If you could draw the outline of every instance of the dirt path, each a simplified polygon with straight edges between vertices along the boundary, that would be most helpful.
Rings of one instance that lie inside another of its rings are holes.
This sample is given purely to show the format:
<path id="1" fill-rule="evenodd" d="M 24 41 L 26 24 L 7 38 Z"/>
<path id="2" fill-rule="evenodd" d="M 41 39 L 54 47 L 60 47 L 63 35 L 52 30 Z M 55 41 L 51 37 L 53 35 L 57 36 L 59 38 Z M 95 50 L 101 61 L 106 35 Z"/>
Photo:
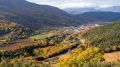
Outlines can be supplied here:
<path id="1" fill-rule="evenodd" d="M 19 42 L 12 45 L 7 46 L 3 47 L 0 47 L 1 50 L 7 50 L 8 51 L 15 50 L 15 49 L 20 47 L 21 46 L 29 46 L 34 44 L 35 43 L 31 40 L 27 39 L 21 39 L 23 40 L 19 40 Z"/>

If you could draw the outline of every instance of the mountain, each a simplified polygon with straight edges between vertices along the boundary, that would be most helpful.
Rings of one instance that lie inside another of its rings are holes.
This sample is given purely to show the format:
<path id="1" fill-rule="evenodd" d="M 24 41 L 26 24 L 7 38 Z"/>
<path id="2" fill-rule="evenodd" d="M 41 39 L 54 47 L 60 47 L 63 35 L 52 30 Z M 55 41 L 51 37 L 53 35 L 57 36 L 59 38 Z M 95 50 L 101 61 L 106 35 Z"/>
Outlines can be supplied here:
<path id="1" fill-rule="evenodd" d="M 86 12 L 82 14 L 78 14 L 74 16 L 76 19 L 82 22 L 87 23 L 100 23 L 109 22 L 116 21 L 120 20 L 120 13 L 114 12 Z"/>
<path id="2" fill-rule="evenodd" d="M 25 25 L 32 28 L 39 28 L 47 26 L 53 26 L 51 27 L 58 26 L 67 26 L 80 24 L 79 22 L 72 18 L 70 14 L 69 14 L 64 11 L 52 6 L 44 5 L 40 5 L 28 2 L 29 1 L 23 0 L 0 0 L 0 18 L 1 18 L 5 19 L 9 21 L 13 21 L 23 25 Z"/>
<path id="3" fill-rule="evenodd" d="M 115 21 L 120 19 L 119 13 L 109 12 L 98 12 L 100 11 L 96 12 L 88 12 L 86 11 L 95 11 L 95 9 L 93 8 L 82 8 L 81 10 L 82 12 L 86 12 L 88 13 L 85 13 L 76 15 L 70 14 L 58 8 L 52 6 L 46 5 L 40 5 L 26 1 L 27 0 L 0 0 L 0 19 L 5 19 L 5 20 L 14 22 L 25 26 L 34 29 L 54 27 L 67 26 L 79 26 L 80 24 L 97 22 L 108 22 Z M 80 10 L 78 9 L 73 9 L 76 10 Z M 76 14 L 78 13 L 76 12 L 75 12 Z"/>
<path id="4" fill-rule="evenodd" d="M 86 12 L 96 11 L 96 9 L 92 7 L 88 7 L 84 8 L 68 8 L 63 10 L 71 14 L 80 14 Z"/>
<path id="5" fill-rule="evenodd" d="M 80 14 L 86 12 L 120 12 L 120 6 L 114 6 L 110 7 L 102 8 L 96 7 L 92 7 L 78 8 L 67 8 L 63 10 L 71 14 Z"/>
<path id="6" fill-rule="evenodd" d="M 98 10 L 107 11 L 116 12 L 120 12 L 120 6 L 115 6 L 111 7 L 105 8 L 101 8 Z"/>

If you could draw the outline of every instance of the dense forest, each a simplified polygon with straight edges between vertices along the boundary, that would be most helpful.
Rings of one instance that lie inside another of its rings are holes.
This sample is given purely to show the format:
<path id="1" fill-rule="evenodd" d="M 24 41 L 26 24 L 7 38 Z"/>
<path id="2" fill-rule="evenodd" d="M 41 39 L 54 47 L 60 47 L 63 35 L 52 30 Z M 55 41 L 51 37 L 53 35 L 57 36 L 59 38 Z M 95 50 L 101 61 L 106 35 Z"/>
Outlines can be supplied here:
<path id="1" fill-rule="evenodd" d="M 119 46 L 120 42 L 120 30 L 119 32 L 120 28 L 120 22 L 118 21 L 110 24 L 107 24 L 103 26 L 95 28 L 90 30 L 85 34 L 82 36 L 87 40 L 86 43 L 84 45 L 88 47 L 89 46 L 93 46 L 98 47 L 105 50 L 107 52 L 114 50 L 116 50 L 120 49 L 120 44 Z"/>

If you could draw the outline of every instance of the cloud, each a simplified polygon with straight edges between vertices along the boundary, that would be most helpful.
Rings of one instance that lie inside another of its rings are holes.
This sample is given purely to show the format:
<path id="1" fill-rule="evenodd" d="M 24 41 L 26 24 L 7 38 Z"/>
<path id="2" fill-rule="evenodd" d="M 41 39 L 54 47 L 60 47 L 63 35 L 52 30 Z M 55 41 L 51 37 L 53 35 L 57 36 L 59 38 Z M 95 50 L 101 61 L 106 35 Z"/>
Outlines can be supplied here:
<path id="1" fill-rule="evenodd" d="M 104 5 L 100 5 L 99 8 L 105 8 L 114 6 L 115 5 L 105 4 Z"/>
<path id="2" fill-rule="evenodd" d="M 64 9 L 65 8 L 69 8 L 82 7 L 96 7 L 103 8 L 113 6 L 117 6 L 115 5 L 119 6 L 118 5 L 120 6 L 119 2 L 120 4 L 120 0 L 26 0 L 32 2 L 39 4 L 44 4 L 53 6 L 58 7 Z"/>
<path id="3" fill-rule="evenodd" d="M 87 2 L 80 2 L 76 3 L 77 2 L 73 3 L 66 3 L 59 5 L 58 6 L 58 7 L 63 8 L 73 8 L 77 7 L 79 8 L 82 7 L 80 8 L 85 7 L 93 7 L 94 5 L 94 4 Z"/>

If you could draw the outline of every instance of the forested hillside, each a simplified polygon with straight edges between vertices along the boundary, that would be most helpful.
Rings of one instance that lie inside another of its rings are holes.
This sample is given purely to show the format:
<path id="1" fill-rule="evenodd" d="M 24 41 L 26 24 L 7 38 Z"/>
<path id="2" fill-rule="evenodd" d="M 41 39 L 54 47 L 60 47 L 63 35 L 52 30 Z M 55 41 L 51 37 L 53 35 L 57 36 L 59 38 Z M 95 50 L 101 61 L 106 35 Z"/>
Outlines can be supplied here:
<path id="1" fill-rule="evenodd" d="M 44 27 L 52 27 L 63 26 L 67 26 L 80 24 L 80 23 L 71 17 L 70 17 L 71 15 L 67 13 L 66 12 L 61 10 L 58 8 L 52 6 L 46 5 L 40 5 L 33 3 L 31 3 L 25 0 L 0 0 L 0 18 L 3 18 L 9 21 L 11 21 L 24 25 L 28 26 L 26 27 L 36 28 L 38 29 Z"/>
<path id="2" fill-rule="evenodd" d="M 120 13 L 110 12 L 91 12 L 75 15 L 70 14 L 58 8 L 52 6 L 46 5 L 41 5 L 29 2 L 25 0 L 0 0 L 0 18 L 5 19 L 9 21 L 15 22 L 19 24 L 21 24 L 25 26 L 29 27 L 33 29 L 39 29 L 45 27 L 43 28 L 52 27 L 59 27 L 63 26 L 61 27 L 68 26 L 78 26 L 82 24 L 89 23 L 94 23 L 101 22 L 99 23 L 105 22 L 109 22 L 113 21 L 120 20 Z"/>
<path id="3" fill-rule="evenodd" d="M 118 50 L 119 47 L 120 49 L 120 21 L 116 22 L 110 24 L 107 24 L 103 26 L 92 29 L 82 36 L 87 40 L 89 41 L 86 41 L 86 42 L 85 46 L 89 47 L 90 46 L 94 46 L 102 48 L 100 49 L 105 49 L 105 51 L 109 50 L 107 51 L 111 50 L 109 51 L 114 50 Z"/>
<path id="4" fill-rule="evenodd" d="M 33 31 L 30 29 L 19 24 L 12 22 L 11 22 L 4 20 L 0 20 L 0 46 L 5 46 L 5 44 L 6 44 L 13 41 L 18 39 L 25 38 L 31 35 Z"/>
<path id="5" fill-rule="evenodd" d="M 108 66 L 113 67 L 118 67 L 120 66 L 119 62 L 120 62 L 119 60 L 120 56 L 119 58 L 119 54 L 117 54 L 117 52 L 113 54 L 111 53 L 105 57 L 104 53 L 109 52 L 107 53 L 111 52 L 118 51 L 120 50 L 120 30 L 119 32 L 120 28 L 120 21 L 116 22 L 102 26 L 91 29 L 84 34 L 83 34 L 81 38 L 86 40 L 84 41 L 86 42 L 84 42 L 80 44 L 82 46 L 74 50 L 69 54 L 66 55 L 61 58 L 61 62 L 58 63 L 58 66 L 61 67 L 68 67 L 66 66 L 71 67 L 110 67 Z M 106 60 L 104 59 L 107 59 L 107 63 L 102 61 Z M 110 60 L 111 62 L 112 63 L 108 63 Z M 106 58 L 108 57 L 109 59 Z M 104 58 L 103 56 L 104 54 Z M 116 59 L 117 57 L 118 59 Z"/>

